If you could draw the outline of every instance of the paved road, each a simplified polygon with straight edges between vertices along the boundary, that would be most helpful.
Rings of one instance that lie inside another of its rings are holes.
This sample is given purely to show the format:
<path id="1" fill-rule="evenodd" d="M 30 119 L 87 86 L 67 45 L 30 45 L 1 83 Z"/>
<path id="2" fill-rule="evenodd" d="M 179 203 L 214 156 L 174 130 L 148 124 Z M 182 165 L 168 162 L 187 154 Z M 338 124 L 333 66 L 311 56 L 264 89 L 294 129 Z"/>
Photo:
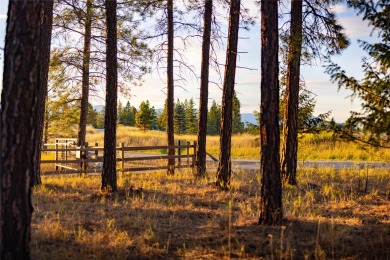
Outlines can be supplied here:
<path id="1" fill-rule="evenodd" d="M 316 167 L 320 168 L 325 167 L 329 168 L 329 167 L 333 168 L 337 170 L 344 169 L 363 169 L 367 167 L 372 168 L 381 168 L 390 169 L 390 162 L 383 162 L 371 161 L 367 162 L 349 161 L 327 160 L 304 161 L 300 160 L 298 163 L 298 167 Z M 256 170 L 260 169 L 260 160 L 248 159 L 232 159 L 232 165 L 233 169 Z M 217 162 L 215 162 L 207 156 L 207 162 L 210 168 L 217 167 Z M 145 156 L 148 154 L 132 154 L 132 156 Z"/>
<path id="2" fill-rule="evenodd" d="M 298 167 L 323 168 L 332 168 L 336 170 L 347 169 L 360 169 L 373 168 L 390 169 L 390 162 L 368 162 L 346 161 L 324 160 L 318 160 L 314 161 L 298 161 Z M 232 159 L 232 169 L 236 171 L 241 170 L 258 172 L 260 169 L 260 160 L 248 159 Z M 214 161 L 207 157 L 208 169 L 216 169 L 218 164 L 218 163 Z M 158 156 L 158 154 L 139 154 L 133 153 L 130 155 L 136 157 L 139 156 Z M 102 164 L 103 163 L 99 163 L 94 166 L 101 168 Z M 131 157 L 128 154 L 126 157 Z"/>
<path id="3" fill-rule="evenodd" d="M 298 161 L 298 167 L 316 167 L 320 168 L 325 167 L 329 167 L 333 168 L 337 170 L 344 169 L 365 169 L 366 167 L 371 168 L 381 168 L 390 169 L 390 162 L 368 162 L 346 161 L 342 161 L 320 160 L 314 161 Z M 251 170 L 255 170 L 260 169 L 260 160 L 242 159 L 232 159 L 232 165 L 233 169 Z M 211 167 L 215 166 L 216 167 L 218 163 L 211 163 Z"/>

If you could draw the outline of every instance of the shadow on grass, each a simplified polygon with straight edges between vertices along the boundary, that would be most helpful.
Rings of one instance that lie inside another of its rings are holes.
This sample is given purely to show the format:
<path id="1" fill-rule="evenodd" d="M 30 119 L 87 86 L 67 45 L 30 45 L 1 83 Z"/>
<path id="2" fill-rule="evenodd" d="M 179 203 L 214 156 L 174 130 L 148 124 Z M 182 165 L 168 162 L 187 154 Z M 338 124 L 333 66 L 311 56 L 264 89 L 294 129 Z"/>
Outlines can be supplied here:
<path id="1" fill-rule="evenodd" d="M 253 204 L 257 203 L 253 193 L 248 191 L 251 187 L 244 185 L 239 189 L 233 190 L 234 197 L 228 197 L 232 194 L 210 189 L 210 183 L 205 183 L 203 194 L 157 190 L 128 188 L 120 190 L 117 194 L 102 194 L 94 190 L 72 185 L 45 184 L 47 191 L 39 193 L 36 198 L 39 209 L 34 213 L 32 229 L 32 259 L 39 259 L 166 259 L 188 258 L 193 259 L 251 258 L 257 258 L 308 259 L 334 258 L 379 259 L 389 259 L 390 229 L 388 218 L 375 223 L 371 221 L 352 224 L 343 223 L 346 209 L 336 209 L 332 211 L 322 211 L 319 220 L 301 219 L 285 219 L 281 226 L 273 227 L 258 226 L 256 216 L 247 219 L 242 208 L 246 201 Z M 365 219 L 367 215 L 362 213 L 352 216 L 359 219 Z M 68 194 L 77 194 L 71 198 L 58 201 Z M 229 198 L 236 203 L 229 209 Z M 164 185 L 177 181 L 167 179 Z M 376 201 L 386 206 L 386 201 Z"/>

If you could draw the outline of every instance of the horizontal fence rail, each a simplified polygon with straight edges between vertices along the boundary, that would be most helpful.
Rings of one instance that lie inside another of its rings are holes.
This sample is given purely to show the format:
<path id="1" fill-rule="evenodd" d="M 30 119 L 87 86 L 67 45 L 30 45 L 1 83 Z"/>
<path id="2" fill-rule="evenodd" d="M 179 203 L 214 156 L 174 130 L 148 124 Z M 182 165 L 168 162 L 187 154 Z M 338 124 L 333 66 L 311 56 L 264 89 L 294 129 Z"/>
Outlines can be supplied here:
<path id="1" fill-rule="evenodd" d="M 126 147 L 122 142 L 116 149 L 116 156 L 117 166 L 122 173 L 126 172 L 154 170 L 168 169 L 167 159 L 175 159 L 175 168 L 190 168 L 194 169 L 195 165 L 195 158 L 197 146 L 195 140 L 191 145 L 190 141 L 183 145 L 179 140 L 177 145 L 167 146 L 140 146 Z M 76 139 L 59 138 L 53 143 L 44 145 L 42 152 L 50 152 L 55 154 L 55 159 L 49 159 L 41 160 L 41 164 L 55 164 L 55 173 L 98 173 L 102 171 L 102 167 L 104 152 L 104 147 L 99 147 L 97 142 L 93 148 L 86 143 L 85 147 L 76 147 Z M 161 154 L 136 154 L 135 151 L 143 151 L 170 150 L 171 148 L 175 151 L 175 155 Z"/>

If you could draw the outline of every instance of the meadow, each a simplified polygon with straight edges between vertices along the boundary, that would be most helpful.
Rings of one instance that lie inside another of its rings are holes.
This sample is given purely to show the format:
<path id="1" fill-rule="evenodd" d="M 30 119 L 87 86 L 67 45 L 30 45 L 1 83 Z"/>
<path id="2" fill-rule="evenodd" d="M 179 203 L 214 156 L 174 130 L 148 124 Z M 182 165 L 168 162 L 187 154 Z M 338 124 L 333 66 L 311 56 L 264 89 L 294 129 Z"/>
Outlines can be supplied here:
<path id="1" fill-rule="evenodd" d="M 32 259 L 247 259 L 390 259 L 390 169 L 348 170 L 335 171 L 329 168 L 299 169 L 298 186 L 284 186 L 283 191 L 284 219 L 281 226 L 269 227 L 256 225 L 259 215 L 260 174 L 253 172 L 234 172 L 232 178 L 232 188 L 229 192 L 219 191 L 214 187 L 214 172 L 209 172 L 208 178 L 195 179 L 191 171 L 177 171 L 174 176 L 167 176 L 165 172 L 147 172 L 118 175 L 119 192 L 115 194 L 104 194 L 99 191 L 101 176 L 42 176 L 43 184 L 35 188 L 33 197 L 34 211 L 32 222 Z M 366 186 L 366 173 L 369 181 Z"/>
<path id="2" fill-rule="evenodd" d="M 364 161 L 375 161 L 390 162 L 390 149 L 369 147 L 360 145 L 356 143 L 339 140 L 329 132 L 323 132 L 316 134 L 301 134 L 299 137 L 298 156 L 298 160 L 341 160 Z M 135 127 L 119 126 L 117 132 L 117 143 L 123 143 L 127 146 L 145 146 L 166 145 L 166 133 L 159 131 L 150 131 L 144 132 Z M 244 134 L 232 135 L 232 158 L 256 159 L 260 158 L 260 143 L 259 136 Z M 207 136 L 207 141 L 206 148 L 207 152 L 218 158 L 219 152 L 219 136 Z M 99 145 L 103 145 L 103 134 L 94 129 L 89 127 L 87 131 L 87 141 L 91 144 L 99 143 Z M 180 140 L 183 142 L 193 142 L 198 138 L 194 135 L 176 135 L 174 140 Z"/>
<path id="3" fill-rule="evenodd" d="M 233 172 L 230 192 L 218 191 L 215 187 L 215 168 L 210 167 L 206 178 L 195 178 L 191 170 L 176 171 L 175 175 L 169 177 L 165 171 L 141 172 L 118 174 L 119 193 L 106 194 L 99 191 L 101 180 L 100 175 L 70 176 L 46 174 L 43 167 L 42 184 L 35 188 L 33 197 L 34 211 L 32 222 L 32 259 L 231 259 L 390 259 L 390 169 L 360 168 L 336 170 L 332 168 L 298 168 L 298 186 L 283 186 L 283 209 L 285 217 L 281 226 L 269 227 L 256 225 L 259 215 L 260 174 L 258 170 L 248 171 L 237 170 Z M 390 152 L 385 149 L 364 148 L 355 144 L 337 140 L 329 133 L 300 135 L 299 160 L 319 160 L 390 161 Z M 152 131 L 142 132 L 135 128 L 119 126 L 117 141 L 129 146 L 166 145 L 166 137 L 164 133 Z M 232 158 L 259 159 L 259 141 L 256 136 L 243 134 L 232 136 Z M 218 157 L 219 137 L 208 136 L 207 151 Z M 87 142 L 102 144 L 103 135 L 90 127 L 87 136 Z M 196 136 L 176 136 L 176 140 L 193 142 Z"/>

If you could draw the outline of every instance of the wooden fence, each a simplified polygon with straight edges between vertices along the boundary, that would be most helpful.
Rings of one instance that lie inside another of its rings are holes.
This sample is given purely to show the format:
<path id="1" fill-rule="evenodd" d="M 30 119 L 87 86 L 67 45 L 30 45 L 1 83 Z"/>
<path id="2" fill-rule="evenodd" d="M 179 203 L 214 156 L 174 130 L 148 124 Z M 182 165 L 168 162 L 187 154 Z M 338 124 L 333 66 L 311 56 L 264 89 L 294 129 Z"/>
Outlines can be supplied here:
<path id="1" fill-rule="evenodd" d="M 175 168 L 195 168 L 196 142 L 183 144 L 179 140 L 177 145 L 169 146 L 149 146 L 127 147 L 122 143 L 116 149 L 116 159 L 119 169 L 122 173 L 126 172 L 151 170 L 168 169 L 167 159 L 175 159 Z M 52 144 L 45 144 L 44 148 L 41 152 L 51 152 L 55 153 L 55 160 L 41 160 L 41 164 L 55 164 L 55 173 L 96 173 L 101 172 L 102 168 L 104 147 L 100 147 L 96 142 L 94 147 L 90 146 L 86 142 L 86 147 L 76 147 L 73 139 L 56 139 L 56 142 Z M 156 153 L 157 149 L 161 154 L 161 150 L 167 151 L 174 148 L 175 155 L 160 154 Z M 152 154 L 135 153 L 138 151 L 155 151 Z"/>

